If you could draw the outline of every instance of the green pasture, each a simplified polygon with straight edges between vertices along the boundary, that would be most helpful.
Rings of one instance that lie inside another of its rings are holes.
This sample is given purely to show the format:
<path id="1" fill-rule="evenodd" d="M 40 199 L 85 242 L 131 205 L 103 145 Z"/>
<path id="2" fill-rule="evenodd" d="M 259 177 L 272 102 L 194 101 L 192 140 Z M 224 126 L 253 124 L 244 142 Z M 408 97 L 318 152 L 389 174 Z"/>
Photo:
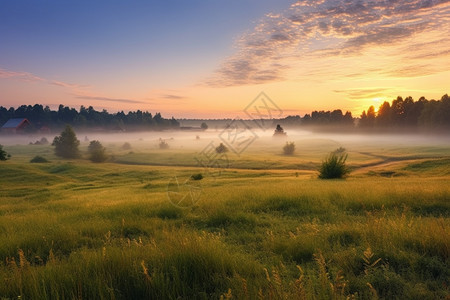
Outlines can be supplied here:
<path id="1" fill-rule="evenodd" d="M 450 211 L 450 151 L 447 143 L 360 142 L 356 139 L 338 143 L 332 139 L 304 137 L 295 139 L 297 152 L 292 156 L 282 155 L 282 147 L 287 140 L 258 139 L 239 155 L 227 152 L 227 168 L 214 173 L 199 167 L 195 159 L 208 143 L 217 139 L 203 139 L 189 142 L 169 141 L 169 150 L 158 149 L 156 140 L 130 140 L 131 149 L 122 150 L 122 141 L 103 142 L 110 157 L 108 163 L 96 164 L 86 159 L 64 160 L 55 157 L 50 145 L 8 145 L 3 148 L 13 156 L 0 164 L 0 299 L 349 299 L 445 299 L 449 297 Z M 324 156 L 338 147 L 346 147 L 352 172 L 346 180 L 319 180 L 317 170 Z M 50 163 L 29 163 L 35 155 L 44 156 Z M 189 176 L 200 173 L 205 177 L 196 181 Z M 88 143 L 84 142 L 80 148 L 85 154 Z"/>

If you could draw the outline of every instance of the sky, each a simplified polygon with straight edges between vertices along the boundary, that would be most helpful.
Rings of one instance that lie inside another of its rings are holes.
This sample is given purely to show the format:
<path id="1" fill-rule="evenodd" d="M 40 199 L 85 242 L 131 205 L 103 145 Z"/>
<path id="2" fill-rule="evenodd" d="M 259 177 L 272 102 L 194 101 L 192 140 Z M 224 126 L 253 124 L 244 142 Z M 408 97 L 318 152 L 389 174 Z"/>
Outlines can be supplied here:
<path id="1" fill-rule="evenodd" d="M 41 104 L 56 108 L 61 104 L 79 109 L 81 105 L 111 112 L 137 110 L 161 112 L 164 117 L 187 118 L 229 118 L 245 116 L 245 110 L 263 92 L 284 116 L 309 114 L 312 110 L 347 110 L 358 116 L 371 105 L 378 106 L 399 96 L 417 98 L 438 99 L 450 91 L 450 0 L 304 0 L 298 1 L 276 0 L 130 0 L 63 0 L 1 0 L 0 5 L 0 107 Z"/>

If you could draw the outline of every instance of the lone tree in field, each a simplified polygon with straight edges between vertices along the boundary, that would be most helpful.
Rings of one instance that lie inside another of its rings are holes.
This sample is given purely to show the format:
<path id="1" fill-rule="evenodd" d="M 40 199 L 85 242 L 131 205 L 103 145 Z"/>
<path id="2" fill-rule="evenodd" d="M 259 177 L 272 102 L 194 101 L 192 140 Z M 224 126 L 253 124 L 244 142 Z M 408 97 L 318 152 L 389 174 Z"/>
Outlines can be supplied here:
<path id="1" fill-rule="evenodd" d="M 70 125 L 67 125 L 65 129 L 60 136 L 56 136 L 53 141 L 52 146 L 55 146 L 55 155 L 59 156 L 63 158 L 76 158 L 80 157 L 80 152 L 78 148 L 80 142 L 77 138 L 75 133 Z"/>
<path id="2" fill-rule="evenodd" d="M 330 153 L 326 159 L 322 163 L 319 170 L 319 179 L 334 179 L 343 178 L 347 176 L 350 172 L 349 168 L 346 165 L 346 160 L 348 156 L 344 148 L 341 147 Z"/>
<path id="3" fill-rule="evenodd" d="M 208 129 L 208 125 L 204 122 L 202 122 L 200 127 L 202 128 L 200 129 L 207 130 Z"/>
<path id="4" fill-rule="evenodd" d="M 105 149 L 99 141 L 95 140 L 92 140 L 88 146 L 89 158 L 92 162 L 99 162 L 97 163 L 104 162 L 108 158 L 105 152 L 106 149 Z"/>
<path id="5" fill-rule="evenodd" d="M 225 153 L 229 151 L 229 150 L 223 143 L 219 143 L 221 144 L 215 148 L 215 151 L 220 154 L 223 153 Z"/>
<path id="6" fill-rule="evenodd" d="M 286 132 L 284 130 L 281 126 L 280 124 L 277 124 L 276 128 L 274 132 L 273 136 L 286 136 Z"/>
<path id="7" fill-rule="evenodd" d="M 9 154 L 4 150 L 3 151 L 3 147 L 4 146 L 0 145 L 0 161 L 3 161 L 7 160 L 12 156 Z"/>

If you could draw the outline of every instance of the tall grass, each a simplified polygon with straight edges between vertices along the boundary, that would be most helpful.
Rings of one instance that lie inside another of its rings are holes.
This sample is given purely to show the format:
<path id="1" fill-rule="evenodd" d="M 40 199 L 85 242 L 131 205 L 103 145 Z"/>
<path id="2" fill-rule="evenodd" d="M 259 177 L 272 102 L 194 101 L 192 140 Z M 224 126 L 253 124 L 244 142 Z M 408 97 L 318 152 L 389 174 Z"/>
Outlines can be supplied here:
<path id="1" fill-rule="evenodd" d="M 166 195 L 167 184 L 175 171 L 186 178 L 203 170 L 197 169 L 122 165 L 119 173 L 113 164 L 95 164 L 77 161 L 65 163 L 29 164 L 27 159 L 24 163 L 11 161 L 5 163 L 0 174 L 0 266 L 0 298 L 65 299 L 81 298 L 110 299 L 221 299 L 316 299 L 373 298 L 432 299 L 448 297 L 450 233 L 450 187 L 447 175 L 387 178 L 358 175 L 343 181 L 322 181 L 307 175 L 299 178 L 289 171 L 260 171 L 232 170 L 213 180 L 206 177 L 202 179 L 203 197 L 190 209 L 181 209 L 170 205 Z"/>
<path id="2" fill-rule="evenodd" d="M 346 162 L 348 155 L 345 151 L 339 151 L 343 148 L 339 148 L 329 154 L 327 158 L 323 161 L 319 169 L 319 179 L 329 179 L 344 178 L 350 173 L 350 169 L 347 167 Z"/>

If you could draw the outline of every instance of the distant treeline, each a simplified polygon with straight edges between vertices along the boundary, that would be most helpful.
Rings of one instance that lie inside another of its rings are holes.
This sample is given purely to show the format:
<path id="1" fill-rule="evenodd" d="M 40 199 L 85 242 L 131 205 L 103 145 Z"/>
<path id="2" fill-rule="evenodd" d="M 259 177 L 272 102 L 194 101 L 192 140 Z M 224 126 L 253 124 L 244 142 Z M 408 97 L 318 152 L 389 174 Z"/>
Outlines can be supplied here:
<path id="1" fill-rule="evenodd" d="M 375 106 L 370 106 L 367 111 L 363 111 L 359 118 L 353 118 L 351 112 L 342 113 L 340 109 L 332 111 L 314 111 L 310 114 L 305 114 L 303 118 L 297 115 L 288 117 L 275 121 L 283 125 L 289 126 L 322 127 L 333 129 L 352 128 L 356 128 L 368 130 L 391 130 L 414 129 L 443 130 L 450 129 L 450 97 L 446 94 L 439 100 L 428 100 L 422 96 L 418 101 L 414 101 L 412 97 L 407 97 L 404 99 L 400 96 L 393 100 L 391 104 L 385 101 L 376 112 Z"/>
<path id="2" fill-rule="evenodd" d="M 154 115 L 146 111 L 144 112 L 139 110 L 126 113 L 122 111 L 117 113 L 111 114 L 105 110 L 97 111 L 91 106 L 87 107 L 81 106 L 79 112 L 75 109 L 63 105 L 59 105 L 58 110 L 52 110 L 47 106 L 43 106 L 39 104 L 35 104 L 34 106 L 28 105 L 19 106 L 16 110 L 12 107 L 8 109 L 4 107 L 0 106 L 0 127 L 11 118 L 26 118 L 32 123 L 28 131 L 38 130 L 43 127 L 54 128 L 62 128 L 66 123 L 78 128 L 93 128 L 93 127 L 112 130 L 136 130 L 153 129 L 157 130 L 161 129 L 176 128 L 180 125 L 178 121 L 173 118 L 169 119 L 163 118 L 159 112 Z"/>
<path id="3" fill-rule="evenodd" d="M 350 126 L 350 127 L 354 126 L 354 120 L 351 112 L 347 111 L 344 115 L 341 109 L 331 111 L 314 111 L 310 114 L 305 114 L 303 118 L 297 115 L 295 116 L 289 116 L 285 118 L 278 121 L 277 122 L 283 125 L 290 125 L 294 126 L 298 125 L 307 126 L 324 126 L 328 125 Z"/>
<path id="4" fill-rule="evenodd" d="M 418 101 L 414 101 L 412 97 L 407 97 L 404 99 L 400 96 L 393 100 L 391 104 L 384 102 L 375 113 L 375 106 L 370 106 L 367 111 L 363 111 L 360 118 L 359 126 L 363 128 L 412 128 L 441 129 L 450 129 L 450 97 L 446 94 L 439 100 L 428 100 L 424 97 L 420 97 Z"/>

